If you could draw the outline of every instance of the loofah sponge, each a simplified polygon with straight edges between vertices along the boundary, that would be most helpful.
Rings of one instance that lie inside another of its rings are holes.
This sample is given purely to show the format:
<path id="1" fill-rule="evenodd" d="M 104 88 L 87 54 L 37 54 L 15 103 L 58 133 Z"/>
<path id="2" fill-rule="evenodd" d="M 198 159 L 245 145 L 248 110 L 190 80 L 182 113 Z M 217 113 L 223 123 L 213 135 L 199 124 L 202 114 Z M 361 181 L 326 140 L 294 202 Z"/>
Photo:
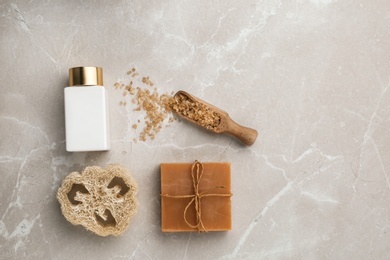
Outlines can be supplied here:
<path id="1" fill-rule="evenodd" d="M 118 165 L 110 165 L 105 169 L 95 166 L 87 167 L 81 174 L 78 172 L 73 172 L 66 176 L 61 185 L 57 193 L 57 198 L 61 206 L 62 213 L 68 221 L 75 225 L 81 225 L 100 236 L 114 235 L 115 236 L 122 234 L 127 227 L 130 221 L 136 212 L 137 206 L 136 194 L 138 190 L 138 186 L 125 167 Z"/>

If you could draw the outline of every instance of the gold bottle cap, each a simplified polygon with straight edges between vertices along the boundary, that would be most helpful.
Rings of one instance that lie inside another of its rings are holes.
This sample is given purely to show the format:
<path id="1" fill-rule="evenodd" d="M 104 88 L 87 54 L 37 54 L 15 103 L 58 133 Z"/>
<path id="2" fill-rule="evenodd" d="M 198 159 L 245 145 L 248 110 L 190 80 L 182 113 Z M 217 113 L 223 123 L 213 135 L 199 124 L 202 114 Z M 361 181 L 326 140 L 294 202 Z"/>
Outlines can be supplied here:
<path id="1" fill-rule="evenodd" d="M 102 68 L 98 67 L 75 67 L 69 69 L 69 86 L 83 86 L 98 85 L 103 86 L 103 72 Z"/>

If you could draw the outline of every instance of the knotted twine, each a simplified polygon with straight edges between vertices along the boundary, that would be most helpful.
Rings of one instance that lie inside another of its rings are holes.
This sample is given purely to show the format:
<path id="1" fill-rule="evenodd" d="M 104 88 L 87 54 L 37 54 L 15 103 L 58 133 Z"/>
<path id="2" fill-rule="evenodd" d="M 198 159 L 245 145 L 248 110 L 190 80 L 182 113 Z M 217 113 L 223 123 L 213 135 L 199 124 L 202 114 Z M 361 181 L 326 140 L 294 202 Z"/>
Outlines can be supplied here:
<path id="1" fill-rule="evenodd" d="M 201 210 L 201 198 L 206 197 L 230 197 L 233 195 L 230 193 L 222 194 L 210 193 L 206 193 L 209 191 L 215 189 L 226 188 L 223 186 L 215 186 L 207 189 L 200 193 L 199 192 L 199 185 L 202 178 L 204 172 L 204 168 L 203 164 L 196 160 L 194 164 L 192 164 L 191 169 L 191 174 L 194 191 L 194 194 L 190 195 L 176 195 L 162 194 L 161 197 L 175 198 L 179 199 L 192 198 L 185 208 L 183 215 L 184 220 L 189 227 L 194 228 L 198 230 L 198 232 L 207 231 L 203 224 Z M 190 223 L 187 219 L 187 212 L 189 208 L 194 202 L 196 214 L 196 224 L 194 225 Z"/>

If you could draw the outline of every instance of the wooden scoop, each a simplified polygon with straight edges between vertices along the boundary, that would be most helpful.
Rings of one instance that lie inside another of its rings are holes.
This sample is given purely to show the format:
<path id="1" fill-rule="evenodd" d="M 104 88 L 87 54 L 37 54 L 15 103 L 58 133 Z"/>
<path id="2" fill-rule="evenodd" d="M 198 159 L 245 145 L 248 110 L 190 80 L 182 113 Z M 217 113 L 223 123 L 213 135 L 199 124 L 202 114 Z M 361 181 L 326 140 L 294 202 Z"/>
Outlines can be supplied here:
<path id="1" fill-rule="evenodd" d="M 254 129 L 243 126 L 237 123 L 231 119 L 228 113 L 198 98 L 184 91 L 180 90 L 174 96 L 176 103 L 173 110 L 180 116 L 186 119 L 207 129 L 216 133 L 226 133 L 231 135 L 237 138 L 241 141 L 247 145 L 252 145 L 255 141 L 259 133 Z M 197 106 L 199 105 L 207 108 L 210 113 L 215 113 L 216 117 L 219 119 L 216 124 L 211 127 L 208 124 L 207 126 L 194 119 L 190 118 L 187 112 L 182 109 L 177 109 L 180 107 L 180 103 L 183 96 L 190 102 L 194 103 L 198 103 Z"/>

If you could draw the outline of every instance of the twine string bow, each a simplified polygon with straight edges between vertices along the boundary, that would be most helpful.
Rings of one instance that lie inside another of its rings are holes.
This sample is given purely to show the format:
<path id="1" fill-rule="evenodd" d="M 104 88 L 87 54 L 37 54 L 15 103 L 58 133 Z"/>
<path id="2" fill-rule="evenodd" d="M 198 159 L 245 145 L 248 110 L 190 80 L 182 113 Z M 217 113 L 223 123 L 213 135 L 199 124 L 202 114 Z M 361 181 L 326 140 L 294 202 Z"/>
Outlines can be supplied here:
<path id="1" fill-rule="evenodd" d="M 167 195 L 169 194 L 161 195 L 164 197 L 175 198 L 179 199 L 192 198 L 185 208 L 183 215 L 184 220 L 189 227 L 197 229 L 199 233 L 203 231 L 207 232 L 202 220 L 201 207 L 201 199 L 204 197 L 229 197 L 233 195 L 230 193 L 225 194 L 211 193 L 206 193 L 214 189 L 226 188 L 223 186 L 215 186 L 204 190 L 203 192 L 199 193 L 199 185 L 202 178 L 204 172 L 204 168 L 203 164 L 196 160 L 194 164 L 191 167 L 191 174 L 194 191 L 194 194 L 190 195 Z M 196 215 L 196 224 L 192 224 L 188 221 L 187 217 L 187 213 L 192 204 L 194 204 Z"/>

